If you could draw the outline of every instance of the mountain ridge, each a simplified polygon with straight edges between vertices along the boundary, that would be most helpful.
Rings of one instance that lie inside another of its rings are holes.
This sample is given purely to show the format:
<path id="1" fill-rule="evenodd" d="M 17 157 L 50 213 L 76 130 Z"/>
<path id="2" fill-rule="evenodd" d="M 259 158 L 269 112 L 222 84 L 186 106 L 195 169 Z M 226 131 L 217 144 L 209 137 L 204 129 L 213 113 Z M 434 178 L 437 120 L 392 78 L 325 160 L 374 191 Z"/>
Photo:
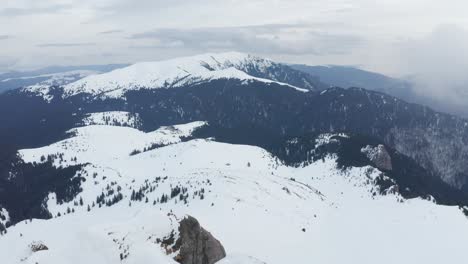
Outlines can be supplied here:
<path id="1" fill-rule="evenodd" d="M 124 95 L 126 91 L 138 89 L 150 89 L 179 87 L 219 79 L 236 79 L 244 81 L 250 81 L 254 80 L 268 83 L 273 82 L 300 90 L 319 90 L 323 85 L 309 75 L 293 69 L 288 66 L 248 54 L 236 52 L 228 52 L 224 53 L 211 53 L 162 61 L 138 63 L 106 73 L 90 76 L 65 85 L 63 95 L 67 97 L 83 93 L 101 97 L 118 98 Z M 25 91 L 41 94 L 45 97 L 50 99 L 50 92 L 48 86 L 33 86 L 24 88 Z"/>
<path id="2" fill-rule="evenodd" d="M 53 66 L 41 69 L 28 71 L 13 71 L 0 74 L 0 94 L 10 90 L 17 89 L 29 86 L 42 85 L 64 85 L 89 75 L 107 72 L 114 69 L 127 66 L 127 64 L 111 64 L 109 65 L 94 65 L 72 66 Z"/>

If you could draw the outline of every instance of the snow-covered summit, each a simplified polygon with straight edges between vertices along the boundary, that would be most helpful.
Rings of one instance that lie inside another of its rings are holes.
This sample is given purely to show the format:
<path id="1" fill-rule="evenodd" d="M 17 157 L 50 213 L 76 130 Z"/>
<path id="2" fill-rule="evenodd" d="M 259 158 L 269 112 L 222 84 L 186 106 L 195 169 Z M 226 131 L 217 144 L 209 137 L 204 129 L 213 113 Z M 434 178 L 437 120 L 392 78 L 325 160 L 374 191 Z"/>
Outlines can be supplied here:
<path id="1" fill-rule="evenodd" d="M 236 79 L 248 82 L 253 80 L 268 83 L 274 82 L 293 87 L 293 86 L 276 81 L 275 78 L 261 78 L 255 77 L 250 73 L 263 73 L 262 76 L 267 75 L 268 69 L 274 65 L 273 61 L 246 54 L 235 52 L 229 52 L 227 53 L 211 53 L 188 57 L 178 58 L 162 61 L 137 63 L 127 67 L 119 69 L 103 74 L 90 76 L 73 83 L 69 84 L 64 87 L 64 96 L 67 97 L 82 93 L 114 98 L 122 96 L 128 90 L 180 87 L 186 85 L 195 84 L 218 79 Z M 294 87 L 302 91 L 307 91 L 307 90 Z"/>

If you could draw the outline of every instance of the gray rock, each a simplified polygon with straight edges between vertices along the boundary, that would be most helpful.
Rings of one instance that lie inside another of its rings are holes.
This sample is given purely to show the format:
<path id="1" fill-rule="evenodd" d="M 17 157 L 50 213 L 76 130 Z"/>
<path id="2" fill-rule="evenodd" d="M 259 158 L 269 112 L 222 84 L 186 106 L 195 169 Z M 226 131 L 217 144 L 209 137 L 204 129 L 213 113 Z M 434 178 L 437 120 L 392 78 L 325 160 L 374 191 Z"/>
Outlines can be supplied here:
<path id="1" fill-rule="evenodd" d="M 43 242 L 37 241 L 33 241 L 35 242 L 32 242 L 29 246 L 32 252 L 36 252 L 40 251 L 49 250 L 49 249 Z"/>
<path id="2" fill-rule="evenodd" d="M 225 250 L 221 243 L 202 227 L 194 217 L 188 216 L 180 221 L 178 230 L 179 234 L 178 238 L 173 246 L 168 251 L 168 245 L 173 244 L 174 232 L 167 238 L 163 239 L 161 246 L 166 248 L 167 253 L 178 252 L 177 256 L 174 259 L 178 262 L 184 264 L 213 264 L 226 257 L 226 253 Z"/>
<path id="3" fill-rule="evenodd" d="M 373 147 L 369 145 L 362 149 L 361 148 L 361 152 L 365 154 L 369 159 L 378 169 L 387 170 L 389 171 L 392 170 L 392 161 L 390 156 L 384 145 L 378 145 L 377 147 Z"/>

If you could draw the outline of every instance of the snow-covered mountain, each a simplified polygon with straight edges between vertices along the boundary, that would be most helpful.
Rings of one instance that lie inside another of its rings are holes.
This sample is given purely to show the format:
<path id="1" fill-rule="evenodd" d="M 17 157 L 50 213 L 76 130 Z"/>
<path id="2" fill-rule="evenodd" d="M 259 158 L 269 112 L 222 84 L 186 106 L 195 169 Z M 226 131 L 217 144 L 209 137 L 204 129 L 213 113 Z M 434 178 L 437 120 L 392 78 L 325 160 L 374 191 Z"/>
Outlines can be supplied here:
<path id="1" fill-rule="evenodd" d="M 77 71 L 72 71 L 31 76 L 4 79 L 0 81 L 0 86 L 4 87 L 4 91 L 24 87 L 22 86 L 29 87 L 29 89 L 34 90 L 46 89 L 51 86 L 60 86 L 65 85 L 71 83 L 88 76 L 101 73 L 100 72 L 85 70 L 75 70 Z"/>
<path id="2" fill-rule="evenodd" d="M 103 74 L 91 75 L 75 82 L 59 86 L 32 86 L 0 94 L 0 132 L 0 260 L 10 263 L 193 263 L 183 261 L 187 255 L 209 260 L 199 263 L 256 263 L 367 263 L 400 261 L 433 263 L 464 261 L 463 247 L 468 241 L 468 164 L 468 121 L 400 100 L 384 94 L 361 89 L 324 88 L 314 77 L 269 60 L 238 53 L 209 54 L 158 62 L 139 63 Z"/>
<path id="3" fill-rule="evenodd" d="M 68 97 L 80 94 L 87 94 L 107 98 L 120 98 L 128 91 L 133 90 L 182 87 L 209 82 L 213 80 L 224 79 L 236 79 L 244 82 L 255 81 L 270 83 L 274 82 L 303 91 L 322 89 L 323 85 L 312 76 L 293 69 L 288 66 L 248 54 L 233 52 L 221 53 L 206 54 L 189 57 L 178 58 L 165 61 L 147 62 L 137 63 L 133 65 L 102 74 L 90 76 L 64 86 L 63 91 L 63 96 Z M 40 86 L 26 87 L 27 91 L 38 93 L 50 98 L 50 92 L 49 87 Z"/>
<path id="4" fill-rule="evenodd" d="M 464 246 L 468 241 L 468 220 L 457 206 L 442 206 L 421 198 L 407 199 L 401 196 L 395 183 L 382 171 L 372 166 L 339 168 L 337 155 L 327 155 L 320 159 L 297 166 L 289 166 L 267 151 L 259 147 L 221 143 L 211 139 L 184 139 L 205 125 L 205 121 L 161 128 L 148 134 L 133 128 L 114 125 L 91 125 L 74 129 L 69 138 L 41 148 L 20 150 L 20 157 L 26 162 L 39 164 L 51 162 L 56 169 L 82 165 L 73 177 L 80 180 L 80 193 L 68 200 L 59 200 L 56 193 L 50 192 L 44 201 L 44 207 L 53 215 L 51 220 L 24 220 L 9 228 L 7 233 L 0 238 L 0 259 L 6 263 L 136 263 L 176 263 L 173 259 L 179 253 L 166 251 L 160 241 L 178 229 L 178 221 L 188 215 L 193 216 L 224 245 L 228 256 L 218 263 L 302 263 L 311 261 L 319 263 L 375 263 L 376 258 L 381 263 L 394 263 L 404 256 L 405 262 L 439 263 L 443 260 L 453 262 L 464 259 Z M 320 135 L 314 142 L 313 152 L 348 135 Z M 93 115 L 96 123 L 101 115 L 124 119 L 124 113 L 101 113 Z M 381 181 L 393 183 L 386 186 Z"/>
<path id="5" fill-rule="evenodd" d="M 43 87 L 54 86 L 60 86 L 68 84 L 90 75 L 104 73 L 119 68 L 129 66 L 122 64 L 118 64 L 114 65 L 95 65 L 73 66 L 50 67 L 33 71 L 15 72 L 9 72 L 0 74 L 0 93 L 6 92 L 6 91 L 23 87 L 32 86 L 38 88 L 37 86 Z"/>
<path id="6" fill-rule="evenodd" d="M 40 127 L 46 136 L 37 138 L 53 138 L 63 133 L 79 120 L 73 120 L 91 112 L 110 111 L 125 111 L 141 115 L 144 129 L 155 129 L 160 126 L 200 120 L 206 120 L 225 128 L 248 126 L 265 135 L 255 139 L 259 142 L 247 142 L 258 145 L 260 140 L 268 140 L 269 136 L 276 138 L 313 132 L 351 132 L 378 138 L 405 155 L 412 158 L 430 174 L 439 177 L 447 183 L 460 189 L 468 185 L 468 166 L 464 159 L 468 154 L 467 140 L 468 136 L 468 126 L 465 120 L 433 111 L 429 108 L 410 104 L 392 97 L 358 88 L 345 89 L 333 88 L 325 90 L 312 76 L 278 63 L 251 55 L 234 52 L 207 54 L 164 61 L 140 63 L 99 75 L 93 75 L 63 86 L 31 86 L 0 98 L 4 111 L 11 109 L 18 101 L 31 100 L 37 113 L 30 115 L 18 112 L 0 117 L 3 123 L 9 124 L 10 130 L 0 132 L 7 143 L 27 140 L 34 144 L 47 143 L 32 137 L 22 138 L 26 133 L 22 126 L 16 124 L 20 118 L 34 119 L 34 124 L 27 124 L 34 131 Z M 37 116 L 42 106 L 44 111 L 42 117 Z M 49 104 L 44 106 L 42 99 Z"/>

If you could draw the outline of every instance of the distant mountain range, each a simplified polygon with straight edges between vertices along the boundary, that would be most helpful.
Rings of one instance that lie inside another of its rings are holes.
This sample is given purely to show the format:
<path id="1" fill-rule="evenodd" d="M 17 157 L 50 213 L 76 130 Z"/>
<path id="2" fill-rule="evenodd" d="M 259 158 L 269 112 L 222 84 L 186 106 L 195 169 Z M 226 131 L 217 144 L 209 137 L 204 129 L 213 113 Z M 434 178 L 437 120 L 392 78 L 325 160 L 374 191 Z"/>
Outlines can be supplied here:
<path id="1" fill-rule="evenodd" d="M 415 103 L 428 106 L 438 111 L 445 112 L 467 118 L 468 116 L 468 108 L 463 105 L 456 105 L 438 98 L 434 98 L 430 96 L 415 92 L 415 87 L 414 78 L 404 79 L 393 78 L 382 74 L 368 71 L 349 66 L 338 66 L 334 65 L 326 66 L 316 66 L 293 64 L 289 67 L 296 70 L 295 74 L 299 74 L 308 73 L 303 76 L 288 76 L 284 74 L 290 74 L 293 72 L 277 72 L 278 77 L 283 74 L 285 78 L 300 80 L 314 84 L 319 89 L 324 89 L 329 87 L 356 88 L 363 88 L 385 93 L 396 97 L 411 103 Z M 70 66 L 50 67 L 33 71 L 23 72 L 11 72 L 0 74 L 0 93 L 17 88 L 36 85 L 41 87 L 65 85 L 81 79 L 89 75 L 104 73 L 117 69 L 129 66 L 129 64 L 114 64 L 112 65 L 98 65 Z M 255 73 L 254 71 L 259 69 L 243 69 L 248 71 L 252 76 L 269 78 L 269 76 L 262 75 L 261 71 Z M 282 69 L 280 62 L 275 64 L 278 69 Z M 145 63 L 136 65 L 133 67 L 141 67 Z"/>
<path id="2" fill-rule="evenodd" d="M 293 68 L 318 77 L 320 81 L 328 84 L 332 86 L 336 86 L 344 88 L 357 87 L 380 92 L 397 97 L 408 102 L 420 104 L 428 106 L 438 111 L 445 112 L 468 118 L 468 105 L 456 105 L 449 101 L 426 95 L 416 92 L 414 78 L 402 79 L 392 78 L 378 73 L 362 70 L 354 67 L 340 66 L 319 66 L 297 65 L 289 65 Z"/>
<path id="3" fill-rule="evenodd" d="M 356 88 L 364 88 L 370 90 L 378 91 L 384 93 L 406 100 L 411 92 L 411 84 L 406 81 L 389 77 L 378 73 L 371 72 L 348 66 L 319 66 L 297 65 L 291 65 L 292 68 L 299 70 L 320 78 L 321 81 L 330 85 L 345 88 L 355 87 Z"/>
<path id="4" fill-rule="evenodd" d="M 64 85 L 80 79 L 89 75 L 103 73 L 111 71 L 115 69 L 127 66 L 126 64 L 116 64 L 114 65 L 96 65 L 74 66 L 59 66 L 49 67 L 32 71 L 17 71 L 0 74 L 0 93 L 10 90 L 33 85 Z"/>

